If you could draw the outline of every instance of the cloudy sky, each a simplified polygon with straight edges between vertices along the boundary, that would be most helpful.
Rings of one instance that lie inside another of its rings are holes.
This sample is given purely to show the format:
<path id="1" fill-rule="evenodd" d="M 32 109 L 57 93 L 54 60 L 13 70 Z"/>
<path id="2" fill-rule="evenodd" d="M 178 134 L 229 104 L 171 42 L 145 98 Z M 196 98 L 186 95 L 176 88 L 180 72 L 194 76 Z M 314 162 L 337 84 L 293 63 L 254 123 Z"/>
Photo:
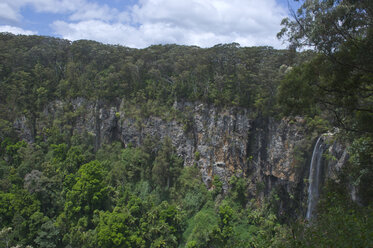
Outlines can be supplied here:
<path id="1" fill-rule="evenodd" d="M 164 44 L 168 43 L 188 45 L 196 45 L 202 47 L 210 47 L 216 44 L 236 42 L 244 46 L 268 45 L 277 48 L 282 48 L 287 45 L 276 39 L 276 34 L 280 29 L 280 21 L 289 14 L 288 0 L 0 0 L 0 32 L 10 32 L 16 34 L 35 34 L 59 37 L 71 40 L 88 39 L 110 44 L 120 44 L 130 47 L 143 48 L 153 44 Z M 295 8 L 293 0 L 289 0 L 291 7 Z"/>

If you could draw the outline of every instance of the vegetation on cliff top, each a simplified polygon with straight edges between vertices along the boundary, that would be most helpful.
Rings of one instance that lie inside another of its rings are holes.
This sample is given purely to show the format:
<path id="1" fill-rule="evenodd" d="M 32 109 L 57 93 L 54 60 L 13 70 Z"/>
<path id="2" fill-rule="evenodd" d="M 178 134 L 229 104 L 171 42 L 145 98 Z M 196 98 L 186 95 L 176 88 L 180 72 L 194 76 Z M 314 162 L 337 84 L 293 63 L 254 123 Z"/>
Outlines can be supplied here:
<path id="1" fill-rule="evenodd" d="M 235 44 L 219 45 L 207 49 L 174 45 L 159 45 L 140 50 L 83 40 L 74 42 L 47 37 L 0 34 L 0 246 L 30 245 L 34 247 L 301 247 L 371 247 L 373 229 L 372 206 L 373 194 L 371 185 L 373 153 L 373 87 L 373 46 L 372 38 L 373 2 L 368 0 L 355 1 L 349 0 L 306 1 L 294 17 L 283 21 L 284 28 L 279 35 L 288 37 L 292 45 L 291 50 L 277 50 L 267 47 L 242 48 Z M 96 152 L 89 134 L 75 134 L 72 129 L 79 112 L 72 109 L 71 101 L 79 97 L 92 101 L 115 101 L 124 98 L 129 105 L 160 108 L 169 107 L 176 101 L 201 101 L 220 106 L 238 106 L 248 108 L 260 116 L 288 115 L 306 115 L 312 124 L 316 122 L 339 128 L 344 140 L 350 144 L 350 159 L 340 176 L 340 183 L 328 182 L 324 191 L 317 216 L 311 225 L 304 223 L 303 219 L 280 221 L 275 217 L 279 196 L 275 193 L 258 209 L 256 202 L 248 199 L 246 181 L 242 178 L 232 178 L 230 189 L 224 196 L 219 178 L 214 179 L 213 190 L 208 191 L 202 183 L 198 169 L 194 167 L 184 168 L 169 139 L 161 141 L 149 136 L 141 147 L 123 147 L 118 143 L 103 146 Z M 60 99 L 64 105 L 64 114 L 61 119 L 49 120 L 41 119 L 41 114 L 49 103 Z M 21 142 L 12 125 L 21 116 L 26 116 L 32 143 Z M 359 205 L 351 201 L 347 189 L 351 185 L 358 189 Z M 314 52 L 296 53 L 294 49 L 302 45 L 316 47 Z"/>

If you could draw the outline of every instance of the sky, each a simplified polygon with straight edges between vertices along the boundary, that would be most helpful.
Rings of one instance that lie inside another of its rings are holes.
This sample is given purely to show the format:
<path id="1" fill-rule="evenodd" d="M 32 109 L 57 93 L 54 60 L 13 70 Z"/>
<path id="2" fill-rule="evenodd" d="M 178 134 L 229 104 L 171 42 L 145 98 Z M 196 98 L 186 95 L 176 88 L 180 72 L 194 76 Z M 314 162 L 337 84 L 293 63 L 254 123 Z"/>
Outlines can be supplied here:
<path id="1" fill-rule="evenodd" d="M 276 34 L 280 31 L 281 27 L 280 23 L 283 18 L 289 15 L 288 0 L 99 0 L 0 0 L 0 32 L 8 32 L 16 34 L 55 36 L 73 41 L 81 39 L 95 40 L 107 44 L 118 44 L 134 48 L 142 48 L 157 44 L 169 44 L 192 45 L 203 47 L 210 47 L 217 44 L 237 42 L 242 46 L 272 46 L 276 48 L 285 48 L 286 44 L 276 38 Z M 289 0 L 291 6 L 294 10 L 296 6 L 293 0 Z"/>

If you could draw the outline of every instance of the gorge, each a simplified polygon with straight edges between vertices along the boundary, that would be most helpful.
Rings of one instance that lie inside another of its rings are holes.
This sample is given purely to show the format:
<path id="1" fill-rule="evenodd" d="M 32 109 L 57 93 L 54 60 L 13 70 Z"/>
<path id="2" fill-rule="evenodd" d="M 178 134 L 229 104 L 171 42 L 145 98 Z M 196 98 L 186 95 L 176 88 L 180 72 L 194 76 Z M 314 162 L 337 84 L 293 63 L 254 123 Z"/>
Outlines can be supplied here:
<path id="1" fill-rule="evenodd" d="M 371 179 L 372 143 L 369 134 L 370 123 L 369 114 L 360 112 L 355 116 L 347 115 L 347 108 L 324 108 L 324 94 L 311 78 L 317 71 L 311 61 L 320 58 L 312 51 L 297 52 L 266 47 L 241 47 L 236 43 L 204 48 L 174 45 L 156 45 L 141 50 L 84 40 L 74 42 L 50 37 L 5 34 L 0 35 L 0 247 L 14 246 L 51 247 L 272 247 L 327 247 L 331 243 L 339 247 L 369 247 L 371 243 L 372 222 L 370 205 L 372 200 Z M 328 103 L 336 97 L 327 95 Z"/>
<path id="2" fill-rule="evenodd" d="M 73 111 L 80 114 L 76 116 L 71 127 L 71 133 L 89 136 L 97 150 L 103 145 L 118 141 L 125 147 L 141 147 L 146 138 L 162 140 L 169 138 L 172 142 L 177 154 L 183 161 L 185 167 L 195 166 L 200 170 L 203 182 L 208 189 L 213 189 L 213 181 L 216 176 L 222 181 L 223 192 L 227 193 L 230 187 L 229 183 L 232 177 L 244 178 L 248 185 L 247 197 L 263 201 L 274 191 L 279 192 L 280 198 L 278 213 L 288 217 L 290 212 L 297 213 L 293 216 L 305 216 L 309 220 L 319 197 L 319 186 L 322 177 L 331 177 L 346 164 L 348 156 L 345 149 L 338 144 L 330 147 L 330 152 L 334 159 L 331 163 L 323 160 L 323 153 L 326 148 L 322 137 L 307 136 L 305 120 L 301 118 L 277 120 L 273 118 L 258 118 L 252 117 L 249 109 L 229 107 L 216 107 L 212 105 L 199 102 L 174 102 L 171 110 L 186 116 L 172 118 L 170 113 L 145 117 L 134 116 L 134 110 L 126 107 L 126 102 L 123 100 L 115 105 L 88 101 L 82 98 L 77 98 L 71 102 Z M 66 103 L 58 101 L 47 106 L 36 125 L 38 133 L 45 129 L 45 124 L 53 120 L 63 118 Z M 31 142 L 31 130 L 25 117 L 17 119 L 15 127 L 20 136 Z M 339 153 L 334 152 L 335 146 L 339 146 Z M 187 117 L 188 128 L 184 125 Z M 329 168 L 322 169 L 323 164 Z M 317 137 L 316 144 L 312 145 Z"/>

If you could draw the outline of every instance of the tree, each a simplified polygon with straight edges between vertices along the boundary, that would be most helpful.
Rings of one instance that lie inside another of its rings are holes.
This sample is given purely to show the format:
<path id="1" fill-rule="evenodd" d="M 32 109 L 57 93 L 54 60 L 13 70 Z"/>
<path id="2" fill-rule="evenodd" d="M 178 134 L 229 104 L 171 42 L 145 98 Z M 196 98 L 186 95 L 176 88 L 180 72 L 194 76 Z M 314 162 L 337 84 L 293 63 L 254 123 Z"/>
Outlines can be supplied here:
<path id="1" fill-rule="evenodd" d="M 104 180 L 106 173 L 105 169 L 100 162 L 96 161 L 91 161 L 80 168 L 77 174 L 76 184 L 66 193 L 65 211 L 67 211 L 69 218 L 74 219 L 78 218 L 82 216 L 86 216 L 90 217 L 95 209 L 104 209 L 104 206 L 107 204 L 109 188 L 105 183 Z"/>
<path id="2" fill-rule="evenodd" d="M 199 211 L 196 215 L 191 218 L 186 229 L 184 233 L 184 238 L 186 241 L 188 247 L 208 247 L 208 244 L 211 242 L 213 231 L 219 229 L 219 218 L 212 205 L 212 201 L 208 203 L 210 204 L 206 204 L 203 209 Z"/>
<path id="3" fill-rule="evenodd" d="M 150 173 L 149 169 L 149 155 L 139 148 L 126 148 L 122 153 L 122 163 L 121 165 L 125 171 L 127 175 L 128 180 L 131 181 L 137 181 L 141 179 L 145 179 L 146 176 Z"/>
<path id="4" fill-rule="evenodd" d="M 230 181 L 231 188 L 230 193 L 230 195 L 234 201 L 238 203 L 243 207 L 244 207 L 247 201 L 248 197 L 246 192 L 247 190 L 247 184 L 244 178 L 239 178 L 235 176 L 233 176 Z"/>
<path id="5" fill-rule="evenodd" d="M 29 232 L 28 235 L 33 242 L 39 247 L 48 248 L 52 248 L 56 247 L 58 234 L 59 233 L 56 226 L 55 227 L 54 222 L 40 212 L 35 212 L 30 218 Z"/>
<path id="6" fill-rule="evenodd" d="M 360 162 L 358 158 L 362 158 L 360 149 L 364 149 L 369 155 L 373 149 L 373 142 L 371 142 L 373 135 L 373 7 L 373 1 L 367 0 L 307 0 L 293 15 L 293 20 L 286 18 L 282 23 L 284 27 L 277 36 L 287 38 L 293 48 L 306 47 L 313 47 L 317 53 L 311 60 L 292 70 L 281 84 L 279 88 L 278 99 L 286 114 L 306 114 L 310 115 L 321 114 L 331 120 L 331 124 L 340 128 L 346 133 L 345 137 L 354 145 L 350 150 L 352 170 L 351 177 L 358 189 L 360 195 L 364 195 L 367 204 L 373 199 L 372 192 L 363 186 L 367 179 L 373 172 L 372 159 L 364 159 Z"/>
<path id="7" fill-rule="evenodd" d="M 178 247 L 179 242 L 181 241 L 181 237 L 183 230 L 183 213 L 176 205 L 163 201 L 158 205 L 151 208 L 147 213 L 141 224 L 143 231 L 143 235 L 146 241 L 146 247 L 152 247 L 156 248 L 167 247 Z"/>
<path id="8" fill-rule="evenodd" d="M 100 212 L 99 219 L 99 223 L 96 229 L 97 233 L 98 245 L 101 247 L 108 247 L 106 248 L 115 247 L 145 247 L 145 243 L 143 239 L 139 236 L 139 231 L 136 231 L 135 218 L 128 213 L 127 209 L 122 209 L 117 208 L 112 212 Z"/>
<path id="9" fill-rule="evenodd" d="M 167 137 L 164 140 L 162 147 L 157 156 L 154 162 L 152 173 L 153 181 L 159 186 L 167 189 L 174 185 L 176 179 L 180 173 L 182 165 L 182 160 L 178 157 L 173 148 L 171 139 Z"/>
<path id="10" fill-rule="evenodd" d="M 213 239 L 212 243 L 218 247 L 222 247 L 233 246 L 232 241 L 233 241 L 234 233 L 233 225 L 234 217 L 234 212 L 232 208 L 227 204 L 222 203 L 219 208 L 219 220 L 218 225 L 214 230 L 212 234 Z"/>
<path id="11" fill-rule="evenodd" d="M 290 43 L 293 48 L 306 47 L 314 47 L 317 51 L 328 54 L 331 54 L 341 49 L 344 44 L 351 43 L 355 46 L 362 45 L 365 38 L 369 38 L 372 27 L 373 3 L 368 0 L 302 0 L 303 3 L 297 12 L 292 11 L 292 19 L 286 18 L 282 20 L 283 29 L 278 34 L 279 38 L 286 38 Z"/>
<path id="12" fill-rule="evenodd" d="M 311 61 L 301 66 L 301 69 L 293 70 L 280 88 L 280 96 L 285 106 L 292 109 L 295 114 L 294 107 L 300 109 L 295 104 L 300 101 L 301 106 L 305 103 L 318 106 L 329 111 L 334 118 L 334 123 L 345 130 L 373 134 L 373 128 L 371 124 L 373 119 L 373 2 L 369 0 L 306 0 L 293 16 L 293 20 L 286 18 L 281 22 L 284 27 L 278 35 L 278 37 L 287 39 L 290 43 L 290 47 L 297 48 L 303 47 L 314 48 L 317 54 Z M 303 80 L 307 83 L 308 93 L 301 92 L 301 97 L 312 100 L 295 101 L 298 93 L 294 91 L 285 93 L 286 89 L 285 83 L 291 80 L 300 84 L 299 80 Z M 299 70 L 304 74 L 303 78 L 299 78 Z M 289 101 L 284 98 L 288 97 Z"/>

